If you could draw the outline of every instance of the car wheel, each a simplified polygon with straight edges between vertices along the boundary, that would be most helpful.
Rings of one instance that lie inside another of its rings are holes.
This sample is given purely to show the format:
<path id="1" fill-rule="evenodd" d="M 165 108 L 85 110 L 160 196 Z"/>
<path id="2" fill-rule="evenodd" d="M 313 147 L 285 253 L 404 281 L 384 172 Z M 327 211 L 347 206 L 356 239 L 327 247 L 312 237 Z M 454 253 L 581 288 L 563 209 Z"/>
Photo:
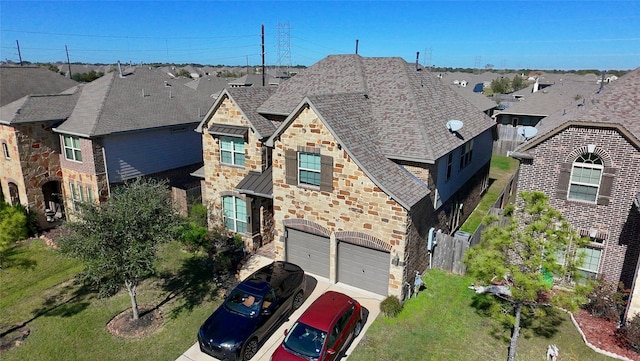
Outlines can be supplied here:
<path id="1" fill-rule="evenodd" d="M 301 307 L 304 301 L 304 298 L 303 291 L 299 291 L 295 294 L 292 305 L 293 310 L 296 310 Z"/>
<path id="2" fill-rule="evenodd" d="M 358 321 L 356 325 L 355 324 L 354 333 L 354 338 L 357 337 L 362 330 L 362 320 Z"/>
<path id="3" fill-rule="evenodd" d="M 244 349 L 243 356 L 243 360 L 247 361 L 254 357 L 258 350 L 258 342 L 257 338 L 252 338 L 245 344 Z"/>

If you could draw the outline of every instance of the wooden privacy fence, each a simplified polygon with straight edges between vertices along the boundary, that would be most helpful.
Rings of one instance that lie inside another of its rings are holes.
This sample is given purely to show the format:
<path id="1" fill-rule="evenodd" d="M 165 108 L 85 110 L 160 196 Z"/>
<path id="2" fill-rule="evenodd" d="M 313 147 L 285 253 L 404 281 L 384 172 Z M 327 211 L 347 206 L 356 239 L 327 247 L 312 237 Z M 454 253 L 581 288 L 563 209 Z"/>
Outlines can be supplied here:
<path id="1" fill-rule="evenodd" d="M 436 246 L 434 247 L 431 262 L 431 267 L 462 275 L 466 273 L 466 268 L 463 263 L 464 256 L 468 248 L 473 246 L 481 241 L 481 234 L 485 226 L 482 222 L 477 228 L 473 234 L 459 231 L 452 236 L 442 233 L 436 233 Z M 519 169 L 509 180 L 498 196 L 496 201 L 489 210 L 488 215 L 494 215 L 500 217 L 503 207 L 508 204 L 511 197 L 516 191 L 516 185 L 519 173 Z M 499 224 L 504 226 L 509 223 L 509 218 L 499 220 Z"/>
<path id="2" fill-rule="evenodd" d="M 493 143 L 493 154 L 506 155 L 508 151 L 513 151 L 521 144 L 525 141 L 525 138 L 517 133 L 517 128 L 510 125 L 497 124 L 498 139 Z"/>

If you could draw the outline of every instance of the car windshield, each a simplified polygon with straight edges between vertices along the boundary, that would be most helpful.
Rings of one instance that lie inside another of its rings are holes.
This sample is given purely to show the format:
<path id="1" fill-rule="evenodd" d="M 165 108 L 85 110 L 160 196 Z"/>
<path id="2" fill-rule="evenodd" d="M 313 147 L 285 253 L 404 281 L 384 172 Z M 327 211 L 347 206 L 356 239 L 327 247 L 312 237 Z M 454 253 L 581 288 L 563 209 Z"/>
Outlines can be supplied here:
<path id="1" fill-rule="evenodd" d="M 299 322 L 296 322 L 288 333 L 283 343 L 284 347 L 291 352 L 310 359 L 318 359 L 324 345 L 327 333 L 325 332 Z"/>
<path id="2" fill-rule="evenodd" d="M 250 317 L 256 317 L 260 309 L 260 304 L 262 301 L 261 297 L 236 288 L 231 293 L 226 299 L 224 303 L 225 308 L 239 314 Z"/>

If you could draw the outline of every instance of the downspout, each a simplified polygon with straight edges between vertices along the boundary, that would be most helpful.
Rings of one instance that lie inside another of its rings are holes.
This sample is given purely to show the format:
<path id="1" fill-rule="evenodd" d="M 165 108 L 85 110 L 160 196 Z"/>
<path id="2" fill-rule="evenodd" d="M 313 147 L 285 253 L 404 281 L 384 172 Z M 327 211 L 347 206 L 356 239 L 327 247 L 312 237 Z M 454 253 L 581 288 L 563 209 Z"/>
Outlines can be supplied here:
<path id="1" fill-rule="evenodd" d="M 108 196 L 109 198 L 110 196 L 110 183 L 108 174 L 108 170 L 107 166 L 105 149 L 102 145 L 101 149 L 103 157 L 103 161 L 105 169 L 104 171 L 105 175 L 107 188 Z"/>

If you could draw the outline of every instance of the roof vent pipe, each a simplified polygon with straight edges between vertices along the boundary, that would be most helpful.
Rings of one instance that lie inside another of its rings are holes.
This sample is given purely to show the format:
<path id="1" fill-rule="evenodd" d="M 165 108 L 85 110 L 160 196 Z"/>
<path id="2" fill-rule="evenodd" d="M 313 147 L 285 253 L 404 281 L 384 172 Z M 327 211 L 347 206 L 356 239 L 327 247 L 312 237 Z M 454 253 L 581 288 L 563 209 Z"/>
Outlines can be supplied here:
<path id="1" fill-rule="evenodd" d="M 356 43 L 355 52 L 356 56 L 358 53 L 358 45 L 359 41 L 360 40 L 356 39 Z"/>
<path id="2" fill-rule="evenodd" d="M 417 71 L 421 70 L 419 68 L 419 52 L 416 52 L 416 60 L 415 64 L 416 68 L 416 72 Z"/>

